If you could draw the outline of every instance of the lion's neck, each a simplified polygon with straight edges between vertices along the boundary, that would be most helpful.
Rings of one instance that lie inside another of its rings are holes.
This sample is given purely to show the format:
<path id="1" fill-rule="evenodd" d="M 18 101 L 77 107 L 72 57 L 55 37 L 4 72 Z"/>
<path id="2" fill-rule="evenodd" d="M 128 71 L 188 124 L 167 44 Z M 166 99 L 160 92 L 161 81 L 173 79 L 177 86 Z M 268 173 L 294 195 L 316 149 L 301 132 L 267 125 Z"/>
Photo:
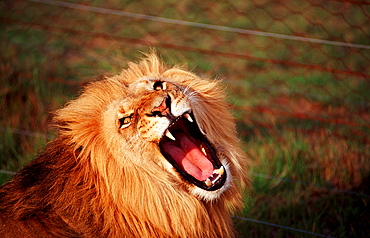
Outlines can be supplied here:
<path id="1" fill-rule="evenodd" d="M 223 202 L 204 203 L 177 186 L 172 182 L 160 176 L 156 180 L 151 171 L 143 171 L 134 166 L 122 168 L 122 173 L 113 173 L 109 176 L 104 178 L 95 172 L 88 161 L 78 162 L 72 150 L 68 146 L 60 144 L 57 138 L 37 159 L 18 173 L 13 182 L 5 185 L 4 197 L 0 199 L 1 207 L 11 212 L 15 219 L 35 222 L 43 225 L 53 232 L 52 236 L 62 236 L 68 233 L 84 237 L 122 237 L 123 233 L 130 237 L 232 237 L 231 219 Z M 114 164 L 107 164 L 107 169 L 118 169 L 112 167 L 118 165 Z M 147 178 L 153 178 L 149 182 Z"/>

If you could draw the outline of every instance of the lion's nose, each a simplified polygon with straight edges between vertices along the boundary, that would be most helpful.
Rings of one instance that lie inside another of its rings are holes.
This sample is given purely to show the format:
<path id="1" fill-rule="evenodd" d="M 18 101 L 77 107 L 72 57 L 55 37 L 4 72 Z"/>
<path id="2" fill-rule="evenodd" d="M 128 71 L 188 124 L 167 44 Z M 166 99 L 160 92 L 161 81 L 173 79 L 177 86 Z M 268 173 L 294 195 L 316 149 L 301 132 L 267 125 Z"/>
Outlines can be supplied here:
<path id="1" fill-rule="evenodd" d="M 169 96 L 165 96 L 163 100 L 160 105 L 152 109 L 151 112 L 153 115 L 160 116 L 170 116 L 171 114 L 170 108 L 171 106 L 171 98 Z"/>
<path id="2" fill-rule="evenodd" d="M 154 90 L 158 91 L 161 90 L 166 90 L 167 88 L 167 82 L 161 81 L 159 80 L 155 82 L 153 86 Z"/>

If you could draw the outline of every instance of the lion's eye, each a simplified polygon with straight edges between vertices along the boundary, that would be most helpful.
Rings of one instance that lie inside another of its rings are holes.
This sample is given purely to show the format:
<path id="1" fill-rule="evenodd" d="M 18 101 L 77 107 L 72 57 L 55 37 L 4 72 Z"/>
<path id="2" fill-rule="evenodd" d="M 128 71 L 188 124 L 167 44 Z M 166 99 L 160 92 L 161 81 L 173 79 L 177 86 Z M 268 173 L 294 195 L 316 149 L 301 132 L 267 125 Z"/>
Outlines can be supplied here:
<path id="1" fill-rule="evenodd" d="M 166 82 L 160 81 L 156 81 L 153 86 L 153 89 L 157 91 L 162 90 L 166 90 L 167 87 Z"/>
<path id="2" fill-rule="evenodd" d="M 125 117 L 124 117 L 120 119 L 119 120 L 120 125 L 119 127 L 120 129 L 128 127 L 131 123 L 132 119 L 132 115 L 129 116 Z"/>

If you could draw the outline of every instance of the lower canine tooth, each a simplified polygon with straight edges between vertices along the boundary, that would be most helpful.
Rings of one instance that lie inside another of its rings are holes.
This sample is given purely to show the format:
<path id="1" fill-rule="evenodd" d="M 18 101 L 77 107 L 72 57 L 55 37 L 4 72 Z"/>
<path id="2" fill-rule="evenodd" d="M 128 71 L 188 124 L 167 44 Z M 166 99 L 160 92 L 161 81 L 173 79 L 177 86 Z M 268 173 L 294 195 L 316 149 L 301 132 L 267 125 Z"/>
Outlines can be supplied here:
<path id="1" fill-rule="evenodd" d="M 210 179 L 208 177 L 205 181 L 205 183 L 208 187 L 212 185 L 212 183 Z"/>
<path id="2" fill-rule="evenodd" d="M 174 136 L 172 135 L 168 129 L 165 131 L 165 135 L 170 139 L 174 141 L 176 140 Z"/>
<path id="3" fill-rule="evenodd" d="M 223 175 L 224 173 L 224 168 L 222 165 L 219 169 L 215 169 L 213 172 L 214 173 L 218 173 L 216 174 Z"/>

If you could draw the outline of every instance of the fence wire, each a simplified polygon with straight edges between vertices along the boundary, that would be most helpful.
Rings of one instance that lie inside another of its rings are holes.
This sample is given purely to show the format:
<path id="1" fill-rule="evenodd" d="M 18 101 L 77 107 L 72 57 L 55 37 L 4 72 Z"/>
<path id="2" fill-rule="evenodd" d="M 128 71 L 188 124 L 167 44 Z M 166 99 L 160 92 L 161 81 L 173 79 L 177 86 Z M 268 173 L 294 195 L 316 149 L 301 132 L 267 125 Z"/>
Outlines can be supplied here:
<path id="1" fill-rule="evenodd" d="M 153 46 L 169 64 L 186 63 L 190 69 L 207 77 L 220 77 L 232 96 L 229 100 L 236 118 L 239 132 L 248 155 L 257 165 L 263 158 L 271 162 L 282 157 L 286 164 L 293 158 L 305 158 L 309 163 L 302 169 L 288 173 L 283 169 L 255 167 L 252 177 L 277 181 L 274 186 L 279 188 L 279 181 L 290 181 L 296 184 L 314 185 L 316 181 L 307 181 L 303 174 L 314 174 L 315 169 L 321 171 L 321 179 L 329 183 L 334 190 L 368 199 L 369 190 L 352 190 L 365 185 L 370 169 L 370 142 L 369 138 L 370 126 L 370 3 L 366 1 L 336 0 L 281 1 L 276 0 L 224 1 L 202 0 L 164 1 L 96 0 L 92 1 L 70 0 L 61 1 L 45 0 L 5 0 L 0 3 L 0 52 L 1 108 L 1 140 L 0 173 L 18 169 L 27 155 L 34 153 L 49 139 L 46 113 L 57 109 L 76 94 L 80 86 L 102 74 L 116 74 L 130 61 L 140 56 L 139 51 L 147 51 Z M 336 232 L 328 228 L 321 230 L 322 235 L 312 232 L 313 235 L 328 237 Z M 54 98 L 50 102 L 50 92 L 55 92 Z M 253 223 L 255 219 L 243 218 Z M 252 150 L 257 144 L 259 149 Z"/>

